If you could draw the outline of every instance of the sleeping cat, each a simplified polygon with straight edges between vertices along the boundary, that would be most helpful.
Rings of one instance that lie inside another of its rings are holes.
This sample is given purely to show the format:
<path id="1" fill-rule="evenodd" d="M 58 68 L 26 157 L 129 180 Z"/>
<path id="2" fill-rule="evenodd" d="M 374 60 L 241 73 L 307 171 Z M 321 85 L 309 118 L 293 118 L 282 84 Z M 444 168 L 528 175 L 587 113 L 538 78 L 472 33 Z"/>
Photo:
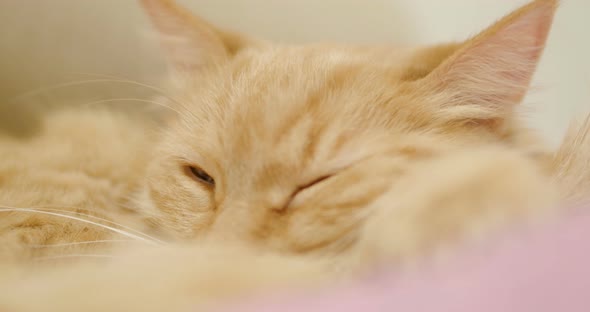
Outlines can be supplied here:
<path id="1" fill-rule="evenodd" d="M 168 0 L 141 0 L 159 35 L 171 67 L 170 87 L 157 101 L 169 111 L 160 129 L 139 117 L 107 110 L 87 109 L 57 111 L 47 116 L 43 133 L 26 141 L 0 136 L 0 274 L 0 308 L 10 311 L 180 310 L 277 285 L 302 285 L 354 276 L 379 264 L 409 266 L 449 245 L 482 238 L 512 222 L 530 222 L 556 214 L 551 208 L 583 199 L 589 194 L 590 174 L 585 168 L 590 155 L 589 121 L 573 128 L 558 151 L 550 151 L 518 118 L 515 107 L 522 101 L 543 50 L 557 4 L 552 0 L 538 0 L 522 7 L 466 42 L 411 48 L 361 47 L 320 44 L 300 46 L 278 45 L 218 29 Z M 71 267 L 58 264 L 76 259 Z M 57 269 L 43 265 L 57 261 Z M 97 264 L 90 259 L 109 257 Z"/>

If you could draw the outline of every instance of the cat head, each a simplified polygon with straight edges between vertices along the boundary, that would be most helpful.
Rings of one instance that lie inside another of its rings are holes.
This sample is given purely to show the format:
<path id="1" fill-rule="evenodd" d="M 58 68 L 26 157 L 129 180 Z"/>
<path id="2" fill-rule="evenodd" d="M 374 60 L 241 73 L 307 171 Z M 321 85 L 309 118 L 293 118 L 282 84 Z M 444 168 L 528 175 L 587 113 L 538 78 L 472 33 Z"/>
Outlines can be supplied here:
<path id="1" fill-rule="evenodd" d="M 388 189 L 410 164 L 424 157 L 431 157 L 457 147 L 484 144 L 502 144 L 524 149 L 529 148 L 528 135 L 517 121 L 514 110 L 524 97 L 544 47 L 556 6 L 556 0 L 537 0 L 513 12 L 476 36 L 463 42 L 413 48 L 358 47 L 316 44 L 299 46 L 278 45 L 218 29 L 168 0 L 141 0 L 155 27 L 170 64 L 173 84 L 167 104 L 178 112 L 164 133 L 148 170 L 142 205 L 153 213 L 160 224 L 183 238 L 208 237 L 237 240 L 290 252 L 341 249 L 353 242 L 360 223 L 370 212 L 365 207 Z"/>

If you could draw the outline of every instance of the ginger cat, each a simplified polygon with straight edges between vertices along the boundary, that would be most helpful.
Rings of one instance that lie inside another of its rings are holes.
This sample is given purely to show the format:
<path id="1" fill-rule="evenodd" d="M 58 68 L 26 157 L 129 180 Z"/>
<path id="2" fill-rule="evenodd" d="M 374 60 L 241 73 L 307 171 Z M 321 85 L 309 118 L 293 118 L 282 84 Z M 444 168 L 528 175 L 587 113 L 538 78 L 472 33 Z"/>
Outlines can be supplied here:
<path id="1" fill-rule="evenodd" d="M 584 168 L 590 157 L 589 121 L 573 128 L 558 151 L 547 150 L 514 112 L 527 90 L 546 41 L 557 4 L 554 0 L 537 0 L 508 15 L 478 35 L 464 42 L 413 48 L 363 47 L 328 45 L 282 46 L 218 29 L 168 0 L 144 0 L 140 1 L 153 22 L 171 65 L 171 88 L 158 100 L 171 111 L 160 129 L 139 117 L 107 110 L 64 110 L 47 115 L 43 133 L 29 140 L 0 136 L 0 309 L 10 311 L 184 310 L 279 285 L 303 285 L 352 277 L 378 265 L 410 265 L 448 245 L 481 238 L 513 222 L 528 222 L 558 213 L 551 208 L 585 199 L 590 186 L 590 172 Z M 43 264 L 57 261 L 57 269 Z M 66 267 L 58 264 L 74 260 L 74 264 Z M 97 264 L 90 259 L 108 257 Z"/>

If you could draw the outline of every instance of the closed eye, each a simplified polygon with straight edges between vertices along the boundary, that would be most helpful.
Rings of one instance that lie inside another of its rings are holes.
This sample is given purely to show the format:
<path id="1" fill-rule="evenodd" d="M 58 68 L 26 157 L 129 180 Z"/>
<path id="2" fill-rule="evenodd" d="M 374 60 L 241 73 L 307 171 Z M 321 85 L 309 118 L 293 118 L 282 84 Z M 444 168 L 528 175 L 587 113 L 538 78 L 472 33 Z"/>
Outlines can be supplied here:
<path id="1" fill-rule="evenodd" d="M 203 183 L 209 186 L 215 186 L 215 180 L 206 172 L 202 169 L 196 166 L 186 166 L 185 169 L 186 174 L 194 180 L 198 182 Z"/>
<path id="2" fill-rule="evenodd" d="M 306 190 L 317 185 L 333 176 L 334 175 L 326 175 L 318 178 L 300 186 L 294 191 L 285 205 L 283 209 L 287 209 L 298 194 L 305 190 Z"/>
<path id="3" fill-rule="evenodd" d="M 295 193 L 299 192 L 303 190 L 311 187 L 324 181 L 332 176 L 333 175 L 324 175 L 326 176 L 322 176 L 310 182 L 299 187 Z"/>

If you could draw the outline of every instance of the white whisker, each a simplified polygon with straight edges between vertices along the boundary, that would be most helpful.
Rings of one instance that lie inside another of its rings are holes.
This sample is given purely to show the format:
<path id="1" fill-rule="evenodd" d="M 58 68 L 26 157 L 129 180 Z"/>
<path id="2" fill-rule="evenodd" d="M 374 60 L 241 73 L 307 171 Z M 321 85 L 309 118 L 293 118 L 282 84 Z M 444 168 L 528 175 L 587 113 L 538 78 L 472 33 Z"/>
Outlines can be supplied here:
<path id="1" fill-rule="evenodd" d="M 70 258 L 100 258 L 113 259 L 117 257 L 111 255 L 95 254 L 71 254 L 69 255 L 65 255 L 51 256 L 41 257 L 34 259 L 37 261 L 41 261 L 54 260 Z"/>
<path id="2" fill-rule="evenodd" d="M 115 98 L 113 99 L 109 99 L 99 100 L 82 104 L 83 105 L 89 105 L 87 106 L 105 103 L 115 102 L 122 101 L 134 102 L 145 103 L 154 104 L 171 110 L 179 114 L 181 113 L 177 110 L 173 108 L 162 103 L 157 102 L 155 101 L 142 99 L 132 98 Z"/>
<path id="3" fill-rule="evenodd" d="M 119 79 L 89 79 L 87 80 L 73 81 L 57 84 L 50 86 L 40 87 L 20 94 L 12 98 L 14 100 L 19 100 L 40 94 L 64 88 L 83 85 L 95 83 L 110 83 L 108 82 L 117 83 L 125 83 L 137 85 L 145 87 L 150 89 L 156 91 L 162 95 L 168 97 L 158 88 L 146 85 L 129 80 Z"/>
<path id="4" fill-rule="evenodd" d="M 72 81 L 45 87 L 41 87 L 21 94 L 13 98 L 13 100 L 21 100 L 28 97 L 34 96 L 38 94 L 69 87 L 95 83 L 118 83 L 129 84 L 139 86 L 156 92 L 160 95 L 175 103 L 180 107 L 186 108 L 173 97 L 169 95 L 162 89 L 155 86 L 151 85 L 127 78 L 112 75 L 91 73 L 78 72 L 74 72 L 71 74 L 83 75 L 93 77 L 98 77 L 98 79 L 92 79 L 77 81 Z"/>
<path id="5" fill-rule="evenodd" d="M 132 80 L 122 79 L 112 79 L 94 79 L 78 81 L 72 81 L 45 87 L 41 87 L 27 92 L 22 93 L 11 98 L 9 101 L 23 101 L 28 98 L 44 93 L 64 88 L 96 83 L 122 83 L 131 84 L 144 87 L 152 90 L 158 92 L 158 94 L 169 100 L 178 106 L 178 107 L 188 111 L 187 107 L 171 96 L 166 94 L 162 89 Z M 179 114 L 181 113 L 176 109 L 164 104 L 146 100 L 136 99 L 132 99 L 135 101 L 143 101 L 165 107 Z M 124 100 L 132 100 L 130 99 L 121 99 Z M 108 101 L 115 101 L 113 100 L 105 100 Z M 95 76 L 101 76 L 100 74 Z"/>
<path id="6" fill-rule="evenodd" d="M 80 242 L 64 243 L 51 244 L 41 245 L 28 245 L 28 247 L 35 248 L 50 248 L 65 247 L 83 245 L 97 244 L 106 243 L 131 243 L 138 242 L 135 240 L 95 240 L 93 241 L 84 241 Z"/>
<path id="7" fill-rule="evenodd" d="M 55 216 L 77 221 L 88 224 L 103 228 L 127 237 L 138 240 L 147 242 L 153 244 L 157 243 L 140 236 L 106 225 L 80 218 L 68 215 L 52 212 L 35 209 L 0 206 L 0 212 L 12 212 L 35 213 L 44 214 L 48 215 Z"/>
<path id="8" fill-rule="evenodd" d="M 174 102 L 174 104 L 192 114 L 192 112 L 188 109 L 186 105 L 178 101 L 173 97 L 167 94 L 163 89 L 150 85 L 126 78 L 112 75 L 102 74 L 88 73 L 78 72 L 74 72 L 74 74 L 84 75 L 94 77 L 107 78 L 105 82 L 109 81 L 114 82 L 118 82 L 134 84 L 140 86 L 142 86 L 152 90 L 157 91 L 161 95 Z"/>
<path id="9" fill-rule="evenodd" d="M 71 214 L 82 217 L 96 220 L 112 225 L 120 227 L 120 228 L 144 237 L 153 241 L 162 244 L 166 243 L 154 237 L 144 233 L 140 231 L 116 222 L 96 216 L 91 215 L 78 212 L 60 209 L 55 208 L 51 207 L 31 207 L 26 209 L 31 209 L 44 211 L 48 211 L 62 213 Z M 22 208 L 2 206 L 0 204 L 0 208 L 20 209 Z M 59 207 L 62 208 L 77 209 L 74 207 Z"/>
<path id="10" fill-rule="evenodd" d="M 168 96 L 164 90 L 155 86 L 151 85 L 127 78 L 113 75 L 103 74 L 90 73 L 78 72 L 73 72 L 73 74 L 82 75 L 101 78 L 95 80 L 104 80 L 104 82 L 112 82 L 127 83 L 139 86 L 144 87 L 153 91 L 155 91 L 164 96 L 173 100 L 172 98 Z"/>

